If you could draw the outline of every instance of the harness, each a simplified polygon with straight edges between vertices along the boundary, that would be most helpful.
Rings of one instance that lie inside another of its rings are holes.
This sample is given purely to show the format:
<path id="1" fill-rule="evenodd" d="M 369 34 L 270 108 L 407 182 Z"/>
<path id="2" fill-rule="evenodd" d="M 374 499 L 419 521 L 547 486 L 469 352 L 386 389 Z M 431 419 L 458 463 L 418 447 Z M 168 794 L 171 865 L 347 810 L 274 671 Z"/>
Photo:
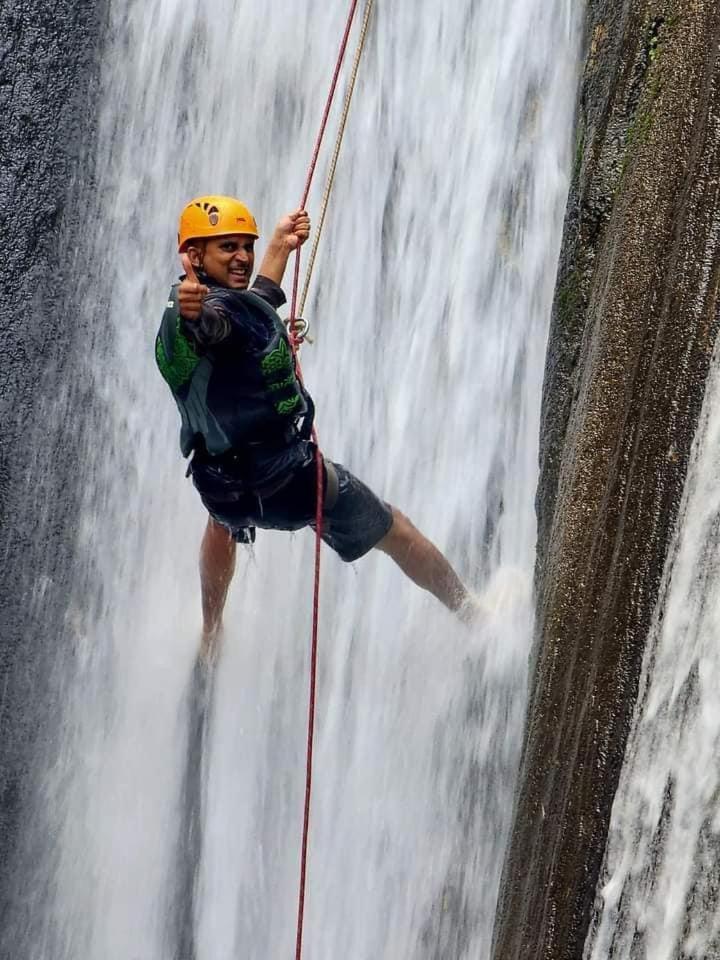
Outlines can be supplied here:
<path id="1" fill-rule="evenodd" d="M 263 315 L 271 332 L 268 344 L 262 350 L 232 349 L 232 335 L 215 350 L 211 347 L 204 349 L 186 332 L 179 310 L 177 294 L 178 285 L 173 285 L 155 343 L 156 362 L 173 395 L 181 417 L 180 445 L 184 457 L 194 450 L 217 458 L 231 451 L 242 457 L 254 446 L 288 443 L 294 438 L 309 439 L 312 433 L 314 418 L 314 403 L 297 376 L 295 358 L 285 329 L 275 310 L 259 296 L 250 291 L 232 291 L 234 309 Z M 219 299 L 223 291 L 215 291 Z"/>

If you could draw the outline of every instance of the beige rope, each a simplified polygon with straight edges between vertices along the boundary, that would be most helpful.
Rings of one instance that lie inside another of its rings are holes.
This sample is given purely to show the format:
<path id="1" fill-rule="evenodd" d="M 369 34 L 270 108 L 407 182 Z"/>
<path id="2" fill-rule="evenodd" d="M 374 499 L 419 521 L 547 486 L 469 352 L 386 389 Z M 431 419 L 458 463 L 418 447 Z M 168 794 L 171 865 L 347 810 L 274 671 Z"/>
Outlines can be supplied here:
<path id="1" fill-rule="evenodd" d="M 354 60 L 348 88 L 346 93 L 338 132 L 326 182 L 322 203 L 320 216 L 305 276 L 304 284 L 299 305 L 298 316 L 302 318 L 304 310 L 331 194 L 333 188 L 338 161 L 357 78 L 359 67 L 366 41 L 371 16 L 375 0 L 367 0 L 360 34 Z"/>

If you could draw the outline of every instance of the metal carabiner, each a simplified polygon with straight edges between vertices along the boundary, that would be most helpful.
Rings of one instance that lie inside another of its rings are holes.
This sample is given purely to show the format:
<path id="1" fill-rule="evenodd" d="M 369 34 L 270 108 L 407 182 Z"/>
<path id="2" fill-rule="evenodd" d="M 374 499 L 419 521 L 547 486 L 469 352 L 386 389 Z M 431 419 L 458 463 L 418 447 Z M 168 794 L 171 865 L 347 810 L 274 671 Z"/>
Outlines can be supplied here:
<path id="1" fill-rule="evenodd" d="M 293 335 L 297 343 L 302 343 L 305 339 L 309 330 L 309 322 L 303 318 L 296 318 L 292 323 L 292 332 L 291 329 L 291 322 L 289 318 L 284 321 L 289 336 Z"/>

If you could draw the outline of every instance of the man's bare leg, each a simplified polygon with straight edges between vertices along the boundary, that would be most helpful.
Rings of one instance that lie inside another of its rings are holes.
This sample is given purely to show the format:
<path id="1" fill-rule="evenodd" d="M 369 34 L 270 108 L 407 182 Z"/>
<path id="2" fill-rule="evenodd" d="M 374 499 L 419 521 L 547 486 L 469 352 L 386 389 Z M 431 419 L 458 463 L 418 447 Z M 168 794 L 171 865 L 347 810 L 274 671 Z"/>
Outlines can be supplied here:
<path id="1" fill-rule="evenodd" d="M 389 555 L 410 579 L 418 585 L 434 594 L 445 606 L 465 619 L 471 619 L 472 597 L 445 557 L 400 511 L 393 507 L 393 524 L 387 535 L 377 544 L 377 548 Z"/>
<path id="2" fill-rule="evenodd" d="M 234 573 L 236 554 L 236 544 L 228 530 L 209 516 L 200 551 L 200 569 L 203 619 L 202 645 L 201 654 L 205 659 L 211 659 L 215 651 L 215 644 L 222 622 L 222 617 L 228 589 Z"/>

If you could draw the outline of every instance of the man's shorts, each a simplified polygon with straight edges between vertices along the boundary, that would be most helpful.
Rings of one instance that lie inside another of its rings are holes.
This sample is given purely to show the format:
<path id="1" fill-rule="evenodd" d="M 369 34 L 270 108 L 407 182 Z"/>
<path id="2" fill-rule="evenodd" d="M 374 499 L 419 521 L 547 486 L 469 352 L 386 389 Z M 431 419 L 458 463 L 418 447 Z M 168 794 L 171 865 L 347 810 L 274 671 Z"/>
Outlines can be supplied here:
<path id="1" fill-rule="evenodd" d="M 313 460 L 294 471 L 288 482 L 269 496 L 260 496 L 247 492 L 241 481 L 226 465 L 214 464 L 209 459 L 192 466 L 193 481 L 209 513 L 217 522 L 226 527 L 239 542 L 247 542 L 247 529 L 252 527 L 293 531 L 308 526 L 315 529 L 317 476 L 315 460 Z M 334 504 L 324 511 L 322 538 L 346 563 L 357 560 L 374 547 L 390 530 L 393 520 L 391 509 L 357 478 L 340 464 L 332 463 L 337 476 L 337 497 Z M 325 488 L 327 498 L 328 486 L 326 469 Z"/>

